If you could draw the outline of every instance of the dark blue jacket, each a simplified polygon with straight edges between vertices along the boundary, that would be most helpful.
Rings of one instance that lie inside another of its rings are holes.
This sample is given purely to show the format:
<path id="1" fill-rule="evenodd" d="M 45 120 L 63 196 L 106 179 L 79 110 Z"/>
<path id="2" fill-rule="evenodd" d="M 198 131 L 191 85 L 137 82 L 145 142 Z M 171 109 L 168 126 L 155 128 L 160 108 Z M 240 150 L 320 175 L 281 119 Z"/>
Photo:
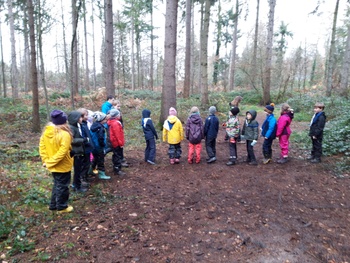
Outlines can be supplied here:
<path id="1" fill-rule="evenodd" d="M 84 138 L 88 138 L 87 141 L 86 140 L 84 144 L 85 148 L 85 153 L 90 153 L 92 152 L 94 147 L 93 146 L 92 138 L 89 130 L 88 125 L 86 121 L 82 121 L 81 127 L 82 131 L 82 137 Z"/>
<path id="2" fill-rule="evenodd" d="M 210 139 L 216 138 L 218 134 L 219 128 L 219 119 L 214 115 L 209 115 L 205 121 L 204 130 L 204 137 Z"/>
<path id="3" fill-rule="evenodd" d="M 153 124 L 153 123 L 150 117 L 151 113 L 151 111 L 147 109 L 144 109 L 142 112 L 142 119 L 141 124 L 143 129 L 144 135 L 146 140 L 154 139 L 154 136 L 157 140 L 158 138 L 158 136 Z"/>
<path id="4" fill-rule="evenodd" d="M 322 111 L 318 113 L 317 113 L 313 119 L 311 125 L 310 123 L 310 127 L 309 136 L 314 136 L 319 139 L 323 137 L 323 131 L 325 126 L 326 120 L 326 116 L 324 112 Z"/>
<path id="5" fill-rule="evenodd" d="M 106 146 L 106 135 L 105 128 L 101 123 L 96 121 L 96 122 L 93 123 L 90 129 L 90 133 L 91 135 L 94 148 L 94 152 L 99 152 L 103 151 Z"/>

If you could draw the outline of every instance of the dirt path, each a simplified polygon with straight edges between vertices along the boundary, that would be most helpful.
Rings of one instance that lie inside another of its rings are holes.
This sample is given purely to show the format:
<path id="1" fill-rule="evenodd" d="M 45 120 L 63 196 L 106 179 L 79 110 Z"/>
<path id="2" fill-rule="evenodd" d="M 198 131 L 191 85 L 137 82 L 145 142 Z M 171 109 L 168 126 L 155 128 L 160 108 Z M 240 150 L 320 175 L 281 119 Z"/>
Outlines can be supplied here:
<path id="1" fill-rule="evenodd" d="M 53 227 L 48 238 L 38 238 L 39 246 L 59 258 L 59 262 L 141 262 L 145 263 L 162 262 L 272 262 L 350 262 L 350 192 L 349 181 L 333 177 L 327 167 L 330 159 L 318 165 L 311 164 L 295 155 L 288 164 L 280 165 L 274 162 L 267 165 L 262 164 L 261 139 L 255 147 L 257 156 L 260 161 L 259 166 L 250 166 L 242 161 L 245 159 L 245 144 L 238 144 L 239 164 L 230 167 L 226 166 L 229 145 L 224 140 L 224 131 L 221 130 L 217 143 L 218 161 L 212 164 L 205 163 L 206 154 L 203 147 L 201 164 L 191 164 L 186 163 L 187 143 L 183 142 L 183 157 L 179 165 L 168 165 L 167 144 L 157 144 L 157 165 L 153 166 L 143 162 L 143 153 L 132 149 L 126 150 L 126 156 L 131 166 L 125 170 L 128 175 L 124 178 L 113 176 L 110 182 L 102 182 L 97 180 L 92 184 L 103 184 L 104 193 L 115 197 L 115 202 L 84 202 L 84 197 L 73 197 L 73 204 L 79 217 L 63 220 L 55 220 L 49 224 L 57 225 L 59 232 Z M 274 158 L 278 157 L 277 141 L 274 141 Z M 107 159 L 107 170 L 111 175 L 110 155 Z M 58 257 L 64 251 L 68 251 L 68 257 Z M 66 249 L 69 243 L 74 244 L 74 248 Z M 263 117 L 259 115 L 260 125 Z"/>

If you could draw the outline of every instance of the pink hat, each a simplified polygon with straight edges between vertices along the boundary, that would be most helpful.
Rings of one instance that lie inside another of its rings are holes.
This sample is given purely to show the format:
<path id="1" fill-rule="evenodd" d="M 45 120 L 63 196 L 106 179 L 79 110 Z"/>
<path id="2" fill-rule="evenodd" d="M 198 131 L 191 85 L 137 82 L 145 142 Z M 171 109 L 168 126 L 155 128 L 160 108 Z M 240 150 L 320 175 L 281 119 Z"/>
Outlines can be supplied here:
<path id="1" fill-rule="evenodd" d="M 172 106 L 169 110 L 169 115 L 171 115 L 176 116 L 177 114 L 177 112 L 175 108 L 173 107 Z"/>

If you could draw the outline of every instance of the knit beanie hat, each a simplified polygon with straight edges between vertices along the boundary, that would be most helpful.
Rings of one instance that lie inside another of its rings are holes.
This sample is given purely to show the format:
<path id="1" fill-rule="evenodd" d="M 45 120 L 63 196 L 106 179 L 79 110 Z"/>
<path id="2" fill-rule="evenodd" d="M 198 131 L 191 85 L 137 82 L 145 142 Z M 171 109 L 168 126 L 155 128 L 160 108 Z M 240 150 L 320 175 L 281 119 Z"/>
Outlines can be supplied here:
<path id="1" fill-rule="evenodd" d="M 199 114 L 199 110 L 198 107 L 195 106 L 191 108 L 190 113 L 193 114 Z"/>
<path id="2" fill-rule="evenodd" d="M 63 111 L 59 110 L 55 110 L 57 109 L 53 110 L 50 114 L 52 123 L 56 125 L 61 125 L 66 123 L 67 121 L 67 116 Z"/>
<path id="3" fill-rule="evenodd" d="M 111 109 L 109 115 L 110 113 L 110 117 L 113 117 L 111 118 L 116 117 L 120 116 L 120 111 L 116 109 Z"/>
<path id="4" fill-rule="evenodd" d="M 176 116 L 177 114 L 177 112 L 175 108 L 173 107 L 172 106 L 169 110 L 169 115 Z"/>
<path id="5" fill-rule="evenodd" d="M 237 107 L 233 107 L 230 111 L 234 117 L 235 116 L 240 112 L 240 109 Z"/>
<path id="6" fill-rule="evenodd" d="M 214 115 L 216 112 L 216 107 L 215 106 L 211 106 L 209 109 L 209 113 L 212 115 Z"/>
<path id="7" fill-rule="evenodd" d="M 272 104 L 265 106 L 265 107 L 264 111 L 271 114 L 272 112 L 273 114 L 275 104 L 274 103 L 270 103 Z"/>
<path id="8" fill-rule="evenodd" d="M 99 122 L 103 121 L 106 117 L 106 114 L 102 112 L 96 111 L 98 112 L 94 112 L 93 117 L 95 121 Z"/>

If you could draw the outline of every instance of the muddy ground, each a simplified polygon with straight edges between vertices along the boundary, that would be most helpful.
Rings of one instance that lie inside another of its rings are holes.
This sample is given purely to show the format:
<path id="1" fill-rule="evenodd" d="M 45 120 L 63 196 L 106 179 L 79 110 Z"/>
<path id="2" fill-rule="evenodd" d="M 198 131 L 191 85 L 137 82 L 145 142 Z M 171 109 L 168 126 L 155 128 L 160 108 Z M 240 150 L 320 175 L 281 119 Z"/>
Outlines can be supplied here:
<path id="1" fill-rule="evenodd" d="M 106 158 L 107 173 L 113 177 L 109 182 L 103 182 L 96 179 L 86 195 L 71 194 L 71 203 L 75 208 L 74 215 L 53 215 L 52 220 L 38 227 L 39 234 L 36 238 L 36 250 L 12 257 L 17 262 L 37 261 L 33 257 L 40 252 L 51 255 L 47 262 L 99 262 L 103 263 L 130 262 L 154 263 L 186 262 L 272 262 L 305 262 L 350 262 L 350 188 L 348 179 L 335 177 L 332 171 L 333 157 L 324 158 L 322 164 L 312 164 L 305 160 L 306 154 L 292 144 L 290 162 L 283 165 L 274 162 L 267 165 L 262 165 L 261 138 L 255 148 L 259 166 L 251 166 L 245 163 L 245 144 L 238 144 L 239 163 L 229 167 L 224 164 L 228 161 L 228 146 L 224 139 L 224 131 L 221 129 L 217 142 L 217 162 L 208 165 L 205 160 L 206 156 L 204 146 L 202 150 L 202 160 L 200 164 L 187 164 L 187 142 L 182 142 L 183 154 L 180 164 L 170 165 L 167 156 L 167 143 L 157 143 L 157 164 L 153 166 L 143 162 L 143 151 L 126 148 L 125 155 L 131 167 L 125 169 L 127 175 L 122 178 L 113 175 L 110 155 Z M 278 143 L 277 139 L 274 143 L 274 159 L 279 156 Z M 292 129 L 303 129 L 307 126 L 294 123 Z M 259 115 L 260 125 L 264 114 Z M 103 191 L 96 191 L 96 185 Z"/>

